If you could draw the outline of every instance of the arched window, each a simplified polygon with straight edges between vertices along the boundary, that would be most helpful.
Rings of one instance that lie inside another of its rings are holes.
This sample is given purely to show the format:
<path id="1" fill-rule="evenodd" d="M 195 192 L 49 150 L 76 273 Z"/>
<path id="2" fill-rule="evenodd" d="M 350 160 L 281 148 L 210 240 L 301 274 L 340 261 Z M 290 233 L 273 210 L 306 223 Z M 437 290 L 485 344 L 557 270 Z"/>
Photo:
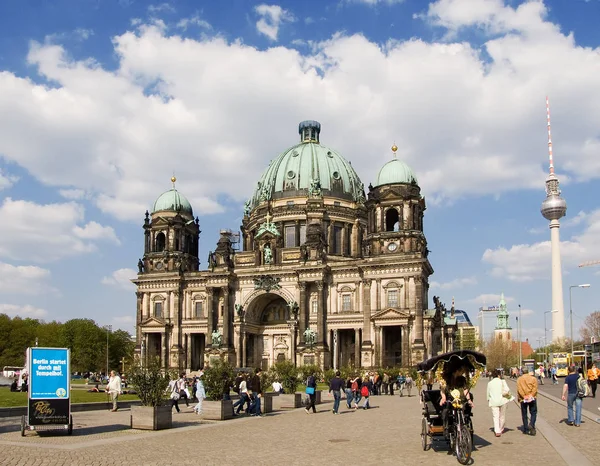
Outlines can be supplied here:
<path id="1" fill-rule="evenodd" d="M 161 252 L 165 250 L 165 246 L 166 240 L 165 235 L 162 231 L 156 235 L 155 244 L 155 251 L 157 252 Z"/>
<path id="2" fill-rule="evenodd" d="M 395 208 L 391 208 L 386 211 L 385 217 L 386 219 L 386 231 L 399 231 L 399 216 L 398 212 Z"/>

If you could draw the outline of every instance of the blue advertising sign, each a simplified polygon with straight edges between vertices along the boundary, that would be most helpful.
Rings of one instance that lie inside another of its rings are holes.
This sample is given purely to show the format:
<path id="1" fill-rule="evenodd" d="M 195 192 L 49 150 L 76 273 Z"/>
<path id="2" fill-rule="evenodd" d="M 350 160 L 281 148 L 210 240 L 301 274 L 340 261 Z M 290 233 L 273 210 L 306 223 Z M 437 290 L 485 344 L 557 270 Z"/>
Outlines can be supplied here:
<path id="1" fill-rule="evenodd" d="M 30 349 L 29 361 L 30 367 L 29 384 L 29 399 L 68 399 L 70 395 L 70 355 L 68 349 L 60 348 L 41 348 L 35 347 Z"/>

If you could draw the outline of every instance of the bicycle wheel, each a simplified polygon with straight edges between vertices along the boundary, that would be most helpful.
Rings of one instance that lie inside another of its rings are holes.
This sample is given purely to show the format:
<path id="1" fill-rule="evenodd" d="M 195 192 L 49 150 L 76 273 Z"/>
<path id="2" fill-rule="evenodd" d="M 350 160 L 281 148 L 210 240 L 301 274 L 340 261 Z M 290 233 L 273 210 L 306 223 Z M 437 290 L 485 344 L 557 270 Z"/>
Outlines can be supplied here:
<path id="1" fill-rule="evenodd" d="M 456 431 L 457 435 L 455 445 L 455 451 L 457 459 L 460 464 L 467 465 L 470 461 L 471 457 L 472 447 L 471 435 L 468 429 L 463 423 L 456 426 Z"/>
<path id="2" fill-rule="evenodd" d="M 426 418 L 424 417 L 423 416 L 422 423 L 422 428 L 421 437 L 423 450 L 426 451 L 429 449 L 431 442 L 430 444 L 429 429 L 429 425 Z"/>

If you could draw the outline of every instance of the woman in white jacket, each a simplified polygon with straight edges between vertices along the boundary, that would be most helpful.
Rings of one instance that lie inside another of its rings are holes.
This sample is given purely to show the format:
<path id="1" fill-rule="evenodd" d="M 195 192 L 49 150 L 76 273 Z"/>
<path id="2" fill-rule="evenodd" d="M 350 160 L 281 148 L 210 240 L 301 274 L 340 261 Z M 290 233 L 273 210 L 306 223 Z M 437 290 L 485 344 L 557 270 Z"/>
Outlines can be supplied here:
<path id="1" fill-rule="evenodd" d="M 193 408 L 194 412 L 198 415 L 202 414 L 202 405 L 203 401 L 206 397 L 205 388 L 202 380 L 203 372 L 201 370 L 197 378 L 196 387 L 196 396 L 198 400 L 197 405 Z"/>
<path id="2" fill-rule="evenodd" d="M 492 379 L 487 386 L 487 399 L 492 411 L 494 429 L 496 437 L 500 437 L 504 430 L 506 406 L 509 401 L 513 399 L 506 381 L 500 378 L 500 371 L 496 369 L 492 374 Z"/>

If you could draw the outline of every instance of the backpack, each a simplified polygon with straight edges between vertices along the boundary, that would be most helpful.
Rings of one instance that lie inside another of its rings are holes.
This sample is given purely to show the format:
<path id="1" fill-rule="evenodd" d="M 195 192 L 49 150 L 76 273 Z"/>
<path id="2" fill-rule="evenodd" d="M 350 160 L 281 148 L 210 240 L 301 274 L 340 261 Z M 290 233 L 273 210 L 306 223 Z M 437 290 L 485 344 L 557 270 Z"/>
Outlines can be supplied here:
<path id="1" fill-rule="evenodd" d="M 351 391 L 355 392 L 358 391 L 358 382 L 354 381 L 353 383 L 352 381 L 351 387 Z"/>
<path id="2" fill-rule="evenodd" d="M 590 396 L 591 392 L 589 385 L 584 377 L 580 375 L 579 379 L 577 381 L 577 396 L 578 398 L 582 398 Z"/>
<path id="3" fill-rule="evenodd" d="M 366 397 L 370 396 L 369 395 L 369 391 L 367 386 L 365 385 L 363 385 L 361 389 L 361 396 Z"/>

